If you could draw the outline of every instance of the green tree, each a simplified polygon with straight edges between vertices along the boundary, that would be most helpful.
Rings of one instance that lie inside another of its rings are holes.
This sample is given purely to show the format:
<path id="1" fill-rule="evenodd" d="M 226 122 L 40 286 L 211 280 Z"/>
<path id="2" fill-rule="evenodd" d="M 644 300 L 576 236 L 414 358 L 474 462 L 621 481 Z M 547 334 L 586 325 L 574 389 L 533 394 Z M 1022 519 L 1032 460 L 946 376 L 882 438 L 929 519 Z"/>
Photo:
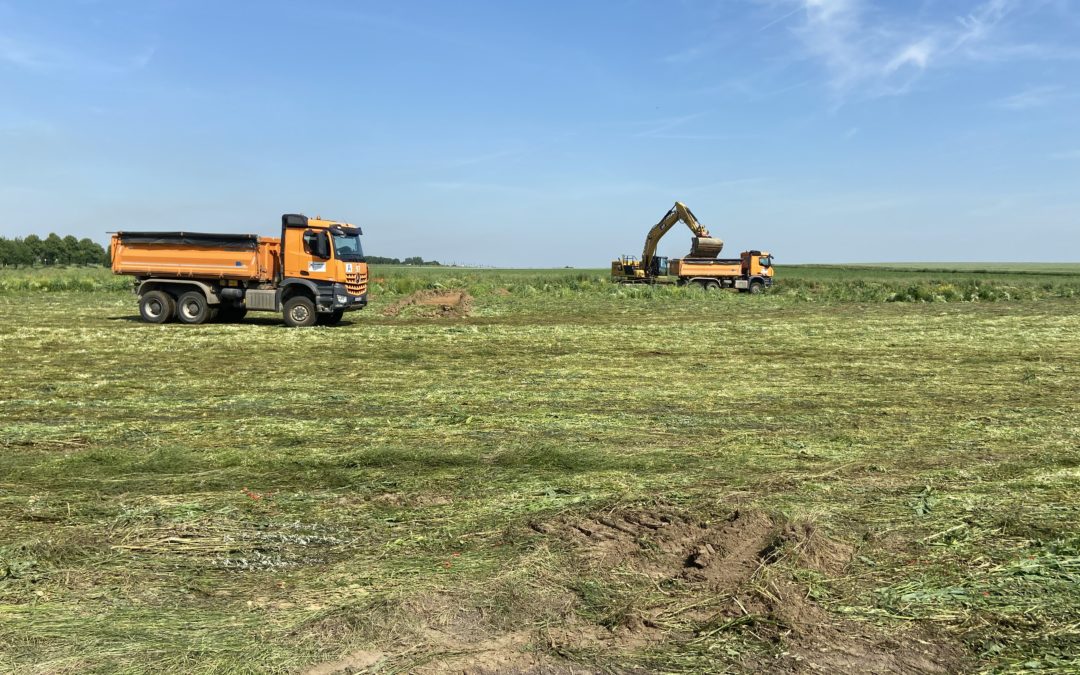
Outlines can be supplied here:
<path id="1" fill-rule="evenodd" d="M 50 233 L 41 245 L 41 262 L 45 265 L 57 265 L 64 256 L 65 245 L 63 240 L 55 233 Z"/>
<path id="2" fill-rule="evenodd" d="M 5 265 L 11 265 L 15 267 L 32 265 L 34 261 L 34 256 L 29 245 L 22 239 L 17 238 L 12 240 L 7 240 L 7 251 Z"/>
<path id="3" fill-rule="evenodd" d="M 62 238 L 62 250 L 58 260 L 59 264 L 70 265 L 80 264 L 80 248 L 78 239 L 71 235 L 68 235 Z"/>
<path id="4" fill-rule="evenodd" d="M 35 234 L 31 234 L 22 240 L 26 248 L 29 259 L 25 264 L 30 265 L 37 264 L 41 261 L 43 253 L 43 241 Z"/>
<path id="5" fill-rule="evenodd" d="M 86 265 L 92 265 L 101 264 L 106 255 L 105 250 L 97 243 L 88 238 L 84 238 L 77 243 L 78 250 L 77 259 L 77 264 Z"/>

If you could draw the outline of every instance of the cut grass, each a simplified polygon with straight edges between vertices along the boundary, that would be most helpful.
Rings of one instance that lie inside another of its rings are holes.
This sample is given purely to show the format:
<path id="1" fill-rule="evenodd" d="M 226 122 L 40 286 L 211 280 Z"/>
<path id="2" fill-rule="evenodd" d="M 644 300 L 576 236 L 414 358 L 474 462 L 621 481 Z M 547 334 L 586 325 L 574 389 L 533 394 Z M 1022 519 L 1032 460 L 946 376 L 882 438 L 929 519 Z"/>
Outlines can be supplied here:
<path id="1" fill-rule="evenodd" d="M 39 292 L 0 283 L 0 338 L 5 364 L 0 401 L 0 670 L 48 672 L 287 672 L 363 650 L 383 653 L 383 670 L 411 670 L 449 654 L 477 654 L 502 636 L 549 635 L 554 630 L 622 631 L 673 591 L 623 569 L 598 575 L 567 542 L 536 532 L 528 524 L 662 500 L 690 513 L 753 509 L 812 524 L 856 551 L 844 574 L 790 571 L 831 615 L 899 634 L 916 626 L 965 651 L 972 669 L 1078 669 L 1080 398 L 1080 304 L 1067 296 L 1076 279 L 987 274 L 991 285 L 1025 290 L 993 302 L 887 303 L 886 292 L 942 282 L 944 272 L 780 270 L 785 283 L 801 287 L 759 298 L 691 289 L 615 287 L 598 272 L 374 269 L 374 305 L 337 328 L 285 329 L 277 316 L 257 315 L 239 325 L 155 326 L 137 323 L 134 298 L 127 292 Z M 692 672 L 765 668 L 785 649 L 757 618 L 678 620 L 698 637 L 664 642 L 514 643 L 516 648 L 599 667 Z M 466 288 L 476 300 L 469 318 L 386 317 L 381 310 L 406 294 L 430 288 Z"/>

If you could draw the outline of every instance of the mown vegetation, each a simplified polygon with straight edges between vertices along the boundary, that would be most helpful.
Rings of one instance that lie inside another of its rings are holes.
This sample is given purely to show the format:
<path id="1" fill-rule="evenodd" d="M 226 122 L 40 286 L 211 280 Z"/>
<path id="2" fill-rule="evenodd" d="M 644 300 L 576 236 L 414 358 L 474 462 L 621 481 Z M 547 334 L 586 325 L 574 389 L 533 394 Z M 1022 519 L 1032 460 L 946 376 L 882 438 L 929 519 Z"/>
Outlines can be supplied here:
<path id="1" fill-rule="evenodd" d="M 601 669 L 688 672 L 808 669 L 822 653 L 805 651 L 822 622 L 842 627 L 827 637 L 869 651 L 915 649 L 944 670 L 1075 672 L 1080 666 L 1080 403 L 1080 269 L 947 270 L 780 268 L 776 291 L 759 297 L 686 288 L 613 286 L 597 271 L 515 271 L 373 268 L 373 305 L 336 328 L 285 329 L 277 316 L 252 314 L 242 325 L 139 324 L 129 282 L 99 270 L 0 272 L 0 342 L 5 364 L 0 403 L 0 670 L 27 672 L 290 672 L 348 656 L 343 666 L 398 673 L 465 663 L 537 663 Z M 625 514 L 678 512 L 703 523 L 723 523 L 734 510 L 829 541 L 835 564 L 815 565 L 809 538 L 777 539 L 760 552 L 761 566 L 726 595 L 700 593 L 688 577 L 655 573 L 671 541 L 632 533 L 638 553 L 600 565 L 595 551 L 624 550 L 566 527 Z M 473 297 L 469 317 L 382 312 L 416 291 L 464 288 Z M 808 602 L 823 615 L 776 608 Z"/>

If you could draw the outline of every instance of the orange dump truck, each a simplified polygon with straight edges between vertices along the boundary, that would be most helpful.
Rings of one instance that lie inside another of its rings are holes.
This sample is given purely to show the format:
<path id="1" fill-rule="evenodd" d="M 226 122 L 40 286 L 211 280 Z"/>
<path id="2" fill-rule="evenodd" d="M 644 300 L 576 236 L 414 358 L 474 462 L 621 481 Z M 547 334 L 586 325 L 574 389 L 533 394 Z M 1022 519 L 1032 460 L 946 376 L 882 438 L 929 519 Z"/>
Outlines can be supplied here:
<path id="1" fill-rule="evenodd" d="M 697 284 L 707 289 L 734 288 L 748 293 L 759 293 L 773 285 L 773 263 L 771 253 L 753 250 L 740 253 L 740 259 L 691 258 L 673 259 L 668 262 L 667 274 L 677 278 L 679 285 Z"/>
<path id="2" fill-rule="evenodd" d="M 162 323 L 175 319 L 187 324 L 200 324 L 210 320 L 239 321 L 249 310 L 282 312 L 287 326 L 308 326 L 318 323 L 331 325 L 339 322 L 345 312 L 366 307 L 368 270 L 360 242 L 361 229 L 352 225 L 293 214 L 283 215 L 281 238 L 254 235 L 181 232 L 115 232 L 111 238 L 112 272 L 135 277 L 140 313 L 145 322 Z"/>

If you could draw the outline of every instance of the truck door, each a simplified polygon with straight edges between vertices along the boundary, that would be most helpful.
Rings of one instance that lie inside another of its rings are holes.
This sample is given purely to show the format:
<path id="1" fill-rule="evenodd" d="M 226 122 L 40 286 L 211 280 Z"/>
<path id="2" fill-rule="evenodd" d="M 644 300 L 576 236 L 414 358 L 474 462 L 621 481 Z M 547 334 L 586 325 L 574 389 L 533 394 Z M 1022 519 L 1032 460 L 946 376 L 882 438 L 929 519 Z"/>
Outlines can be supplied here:
<path id="1" fill-rule="evenodd" d="M 324 230 L 307 228 L 301 231 L 295 230 L 286 232 L 287 240 L 285 244 L 285 265 L 284 276 L 289 277 L 296 277 L 314 280 L 334 280 L 334 271 L 331 246 L 328 233 Z"/>

